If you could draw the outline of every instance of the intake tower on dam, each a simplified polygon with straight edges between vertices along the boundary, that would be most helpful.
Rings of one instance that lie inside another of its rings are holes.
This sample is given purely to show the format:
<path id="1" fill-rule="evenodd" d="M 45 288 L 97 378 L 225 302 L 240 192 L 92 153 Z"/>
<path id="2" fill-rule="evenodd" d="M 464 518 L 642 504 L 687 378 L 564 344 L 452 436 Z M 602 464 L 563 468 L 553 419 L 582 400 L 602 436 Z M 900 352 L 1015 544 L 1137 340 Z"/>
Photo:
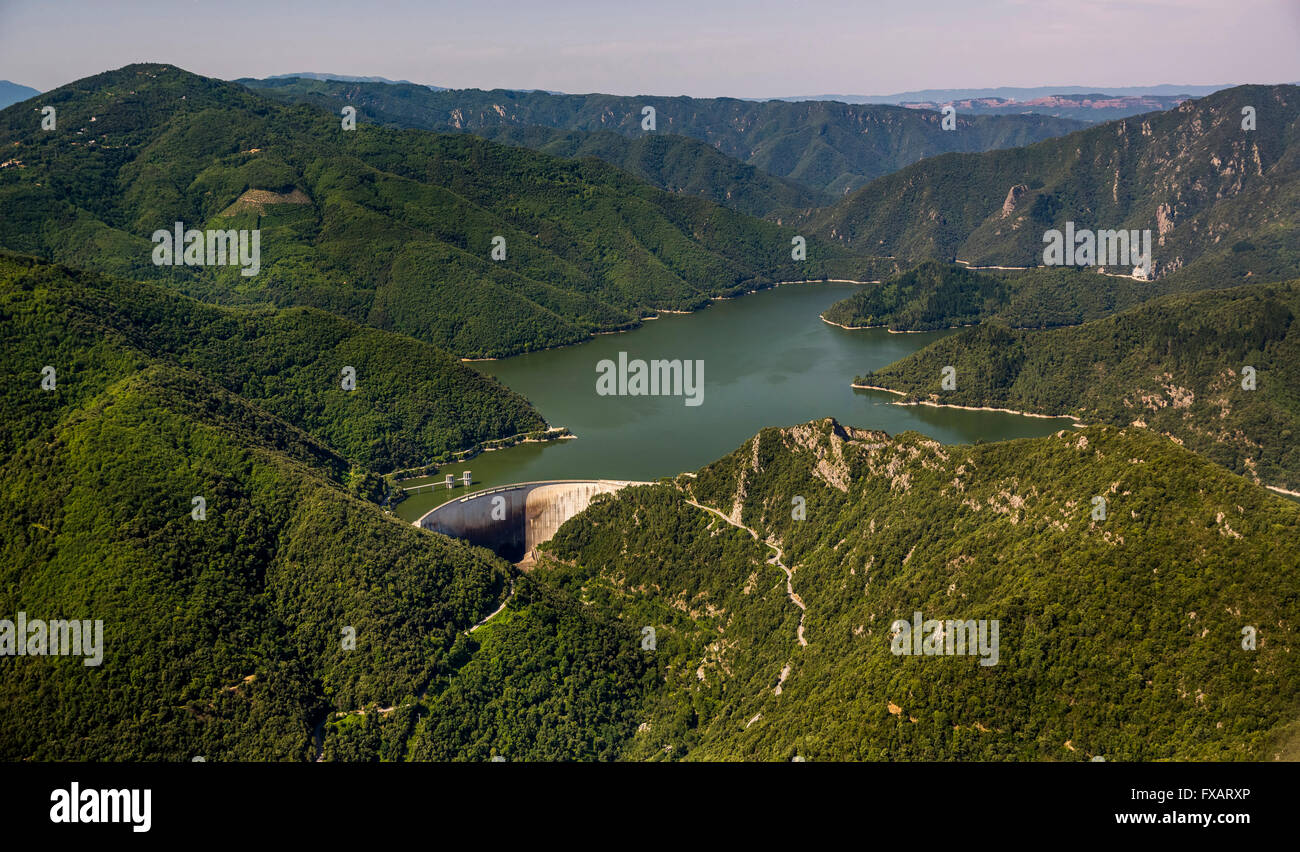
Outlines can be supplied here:
<path id="1" fill-rule="evenodd" d="M 489 548 L 505 558 L 518 562 L 530 562 L 535 558 L 537 546 L 550 539 L 565 521 L 587 508 L 595 496 L 615 492 L 630 485 L 650 484 L 644 482 L 617 480 L 554 480 L 522 483 L 491 488 L 469 494 L 436 507 L 414 522 L 417 526 Z"/>

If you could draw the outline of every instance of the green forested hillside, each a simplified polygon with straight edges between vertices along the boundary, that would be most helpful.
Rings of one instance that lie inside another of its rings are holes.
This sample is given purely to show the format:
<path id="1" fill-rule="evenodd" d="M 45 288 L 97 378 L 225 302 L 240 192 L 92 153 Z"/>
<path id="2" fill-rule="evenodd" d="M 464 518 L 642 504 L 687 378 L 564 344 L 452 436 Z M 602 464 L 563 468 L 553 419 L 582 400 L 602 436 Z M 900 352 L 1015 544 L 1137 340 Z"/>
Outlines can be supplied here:
<path id="1" fill-rule="evenodd" d="M 1078 228 L 1151 230 L 1154 275 L 1187 278 L 1186 289 L 1293 277 L 1300 269 L 1296 225 L 1300 204 L 1300 86 L 1237 86 L 1182 105 L 1169 111 L 1126 118 L 1020 148 L 934 157 L 877 180 L 834 206 L 814 213 L 809 226 L 819 235 L 862 250 L 910 259 L 964 260 L 975 265 L 1035 266 L 1043 264 L 1043 232 L 1073 220 Z M 1242 130 L 1244 107 L 1255 108 L 1256 129 Z"/>
<path id="2" fill-rule="evenodd" d="M 822 315 L 827 321 L 851 328 L 884 326 L 896 331 L 923 331 L 973 324 L 985 318 L 993 307 L 1005 301 L 1007 287 L 996 278 L 934 261 L 927 261 L 878 285 L 867 287 L 828 308 Z"/>
<path id="3" fill-rule="evenodd" d="M 613 131 L 572 131 L 546 127 L 518 127 L 508 126 L 478 128 L 473 134 L 500 143 L 531 148 L 551 155 L 569 158 L 592 157 L 605 161 L 667 191 L 703 197 L 748 215 L 770 218 L 778 222 L 792 218 L 793 214 L 829 203 L 833 198 L 790 180 L 776 177 L 753 166 L 727 156 L 704 141 L 681 135 L 655 133 L 632 137 Z"/>
<path id="4" fill-rule="evenodd" d="M 465 356 L 501 355 L 583 340 L 595 331 L 625 328 L 659 308 L 683 310 L 780 280 L 828 277 L 870 278 L 894 262 L 857 257 L 812 241 L 804 262 L 791 259 L 792 230 L 730 211 L 701 198 L 662 192 L 599 160 L 569 161 L 464 135 L 382 129 L 364 123 L 344 132 L 340 117 L 308 106 L 281 106 L 235 84 L 206 79 L 167 65 L 132 65 L 50 91 L 42 101 L 58 108 L 58 130 L 41 131 L 38 112 L 21 104 L 0 112 L 0 143 L 17 163 L 0 171 L 0 246 L 123 276 L 161 280 L 209 302 L 317 307 L 365 324 L 406 334 Z M 150 236 L 180 221 L 194 228 L 261 229 L 259 274 L 245 277 L 233 266 L 154 266 Z M 505 260 L 491 260 L 494 236 L 505 239 Z"/>
<path id="5" fill-rule="evenodd" d="M 1076 327 L 1037 331 L 1013 330 L 994 324 L 959 332 L 887 367 L 857 378 L 855 382 L 903 391 L 907 400 L 1008 408 L 1046 414 L 1071 414 L 1087 423 L 1136 424 L 1167 435 L 1235 472 L 1265 484 L 1300 490 L 1300 455 L 1293 438 L 1300 429 L 1300 328 L 1294 320 L 1300 312 L 1300 280 L 1283 284 L 1246 286 L 1226 290 L 1165 297 L 1107 318 Z M 956 390 L 942 390 L 942 369 L 954 366 Z M 1243 371 L 1248 365 L 1256 370 L 1256 390 L 1243 389 Z"/>
<path id="6" fill-rule="evenodd" d="M 1237 273 L 1198 263 L 1190 270 L 1151 282 L 1074 267 L 1042 267 L 1027 269 L 970 269 L 965 266 L 928 260 L 883 282 L 879 287 L 869 287 L 831 306 L 823 315 L 827 320 L 848 327 L 885 326 L 895 331 L 923 331 L 965 326 L 981 322 L 995 322 L 1015 328 L 1045 328 L 1074 325 L 1101 318 L 1169 294 L 1186 293 L 1231 285 Z M 1260 280 L 1286 278 L 1300 268 L 1278 262 Z M 1236 272 L 1250 271 L 1241 266 Z"/>
<path id="7" fill-rule="evenodd" d="M 1 760 L 835 760 L 1262 760 L 1290 752 L 1300 728 L 1300 507 L 1258 486 L 1300 487 L 1299 280 L 1295 276 L 1297 87 L 1240 87 L 1182 107 L 1010 151 L 942 155 L 878 180 L 806 227 L 808 260 L 790 258 L 797 229 L 737 211 L 785 217 L 823 187 L 836 192 L 930 152 L 1013 143 L 1062 129 L 1048 120 L 976 119 L 947 134 L 932 113 L 830 104 L 558 96 L 289 81 L 252 90 L 162 65 L 132 65 L 46 93 L 59 129 L 42 131 L 32 101 L 0 111 L 0 534 L 0 618 L 103 620 L 103 658 L 0 655 Z M 1076 416 L 1090 425 L 1044 438 L 962 446 L 844 427 L 830 419 L 763 432 L 696 473 L 602 497 L 564 524 L 527 574 L 485 550 L 400 522 L 382 509 L 383 474 L 547 425 L 526 400 L 457 359 L 538 350 L 789 279 L 890 277 L 827 311 L 831 320 L 909 330 L 977 323 L 857 382 L 897 389 L 909 402 L 1003 407 Z M 1159 235 L 1154 284 L 1077 270 L 971 270 L 945 265 L 951 259 L 1019 264 L 1052 224 L 1091 217 L 1104 227 L 1152 227 Z M 261 270 L 153 265 L 150 234 L 179 220 L 194 228 L 261 229 Z M 891 654 L 890 625 L 920 610 L 925 618 L 999 621 L 998 659 Z M 641 105 L 657 106 L 660 136 L 638 133 Z M 1258 131 L 1233 130 L 1243 102 L 1259 108 Z M 361 107 L 356 131 L 340 129 L 339 98 Z M 494 236 L 505 237 L 506 259 L 489 258 Z M 943 368 L 955 368 L 956 391 L 939 387 Z"/>
<path id="8" fill-rule="evenodd" d="M 87 668 L 79 657 L 6 658 L 0 701 L 16 721 L 0 733 L 2 759 L 86 760 L 307 759 L 313 724 L 331 706 L 347 708 L 400 698 L 423 687 L 451 648 L 455 634 L 495 608 L 508 589 L 508 566 L 488 553 L 385 517 L 377 506 L 350 496 L 338 476 L 346 463 L 317 442 L 192 372 L 155 363 L 64 406 L 58 417 L 0 461 L 0 610 L 9 616 L 103 620 L 103 662 Z M 192 496 L 206 498 L 206 519 L 191 518 Z M 355 628 L 355 651 L 342 646 L 348 628 Z"/>
<path id="9" fill-rule="evenodd" d="M 335 715 L 324 728 L 323 755 L 326 760 L 357 761 L 394 760 L 437 761 L 552 761 L 624 759 L 644 713 L 643 706 L 661 691 L 652 653 L 641 649 L 639 631 L 606 611 L 597 611 L 570 592 L 528 575 L 517 576 L 508 608 L 485 625 L 458 638 L 435 672 L 427 693 L 390 707 L 371 707 L 363 714 Z"/>
<path id="10" fill-rule="evenodd" d="M 768 561 L 771 551 L 744 532 L 689 504 L 671 487 L 627 489 L 616 499 L 602 502 L 567 523 L 549 545 L 551 557 L 534 575 L 578 595 L 594 611 L 619 620 L 636 640 L 646 625 L 655 629 L 656 649 L 649 655 L 660 687 L 648 696 L 637 721 L 645 726 L 626 744 L 624 757 L 637 760 L 678 759 L 691 757 L 738 758 L 742 754 L 714 751 L 719 729 L 742 729 L 757 710 L 757 701 L 777 686 L 783 666 L 791 661 L 801 613 L 787 598 L 784 573 Z M 793 755 L 764 755 L 766 760 Z"/>
<path id="11" fill-rule="evenodd" d="M 422 703 L 332 727 L 326 754 L 351 759 L 503 759 L 762 760 L 1231 760 L 1275 759 L 1300 719 L 1295 661 L 1300 508 L 1145 430 L 1096 426 L 1043 438 L 974 446 L 943 446 L 913 432 L 892 438 L 826 421 L 764 432 L 731 455 L 670 485 L 630 488 L 598 501 L 563 526 L 503 614 L 466 642 L 468 662 L 446 677 Z M 997 664 L 982 667 L 977 656 L 901 657 L 890 652 L 890 625 L 920 610 L 925 618 L 999 621 Z M 693 504 L 699 502 L 754 530 L 758 537 Z M 1095 496 L 1106 500 L 1106 516 L 1095 519 Z M 1245 648 L 1243 628 L 1254 628 L 1255 646 Z M 795 497 L 803 498 L 806 514 L 792 517 Z"/>
<path id="12" fill-rule="evenodd" d="M 640 721 L 644 697 L 657 686 L 647 652 L 639 650 L 639 635 L 608 615 L 591 613 L 579 600 L 526 577 L 520 579 L 507 614 L 473 634 L 474 655 L 426 699 L 427 713 L 414 728 L 406 757 L 413 760 L 488 760 L 494 755 L 510 760 L 618 760 Z"/>
<path id="13" fill-rule="evenodd" d="M 473 89 L 435 91 L 420 85 L 275 78 L 265 80 L 243 79 L 238 81 L 270 96 L 287 101 L 311 103 L 337 112 L 343 103 L 352 105 L 368 120 L 404 127 L 493 133 L 496 128 L 540 126 L 570 131 L 611 131 L 635 138 L 643 137 L 643 108 L 655 108 L 655 133 L 674 134 L 704 141 L 725 155 L 778 177 L 796 181 L 819 193 L 839 195 L 924 158 L 955 151 L 981 151 L 1029 144 L 1083 127 L 1083 122 L 1037 115 L 958 117 L 954 131 L 942 130 L 940 113 L 880 105 L 855 105 L 832 101 L 751 101 L 729 98 L 584 95 Z"/>
<path id="14" fill-rule="evenodd" d="M 1296 714 L 1295 619 L 1300 509 L 1145 430 L 1096 427 L 1046 438 L 967 447 L 847 429 L 829 421 L 763 432 L 732 455 L 672 485 L 632 488 L 600 500 L 562 527 L 533 574 L 518 576 L 489 553 L 392 520 L 346 491 L 344 458 L 194 372 L 154 363 L 61 412 L 55 424 L 8 455 L 0 469 L 0 611 L 105 620 L 104 663 L 86 668 L 76 657 L 9 660 L 0 698 L 20 718 L 46 722 L 5 726 L 0 752 L 10 759 L 310 759 L 313 727 L 323 721 L 326 760 L 749 759 L 1266 759 Z M 935 618 L 999 619 L 999 662 L 984 668 L 973 658 L 900 658 L 889 653 L 888 625 L 918 609 Z M 686 502 L 714 507 L 770 544 Z M 208 498 L 205 521 L 188 514 L 195 493 Z M 1256 651 L 1239 645 L 1246 625 L 1259 630 Z M 507 609 L 471 634 L 465 631 L 504 601 Z M 1105 521 L 1089 515 L 1099 494 L 1108 501 Z M 355 626 L 357 650 L 343 650 L 340 635 Z M 794 497 L 805 501 L 806 516 L 791 518 Z"/>
<path id="15" fill-rule="evenodd" d="M 705 724 L 720 713 L 735 715 L 747 689 L 771 688 L 780 665 L 768 672 L 753 661 L 780 656 L 799 619 L 785 603 L 781 571 L 765 562 L 767 550 L 739 530 L 711 521 L 705 512 L 682 504 L 680 494 L 661 485 L 627 489 L 631 499 L 602 499 L 562 528 L 554 552 L 570 554 L 581 545 L 584 559 L 550 558 L 532 574 L 521 577 L 506 611 L 466 640 L 455 671 L 437 679 L 422 702 L 384 714 L 336 721 L 328 727 L 324 752 L 329 759 L 510 760 L 634 760 L 681 759 L 705 743 Z M 600 571 L 586 557 L 595 552 L 606 558 Z M 645 627 L 656 629 L 650 648 Z"/>
<path id="16" fill-rule="evenodd" d="M 359 467 L 379 472 L 426 463 L 433 458 L 492 439 L 543 428 L 546 424 L 521 396 L 433 347 L 404 336 L 364 327 L 313 308 L 251 310 L 224 308 L 199 303 L 155 284 L 127 281 L 36 262 L 29 258 L 0 255 L 0 335 L 5 353 L 0 456 L 51 428 L 70 406 L 86 405 L 113 383 L 156 361 L 192 370 L 306 432 Z M 50 393 L 35 393 L 45 366 L 55 367 L 56 389 Z M 356 390 L 342 390 L 342 369 L 348 365 L 356 370 Z"/>
<path id="17" fill-rule="evenodd" d="M 593 610 L 620 613 L 632 631 L 640 621 L 659 625 L 664 692 L 649 704 L 628 755 L 707 759 L 1037 760 L 1272 759 L 1278 738 L 1300 713 L 1295 656 L 1300 509 L 1145 430 L 1095 427 L 1044 438 L 974 446 L 944 446 L 911 432 L 897 437 L 849 429 L 828 420 L 787 429 L 767 429 L 727 458 L 677 482 L 686 494 L 729 515 L 780 547 L 803 611 L 788 596 L 782 571 L 764 563 L 768 548 L 664 489 L 628 489 L 568 522 L 549 546 L 553 563 L 534 572 L 581 590 Z M 999 662 L 983 667 L 974 656 L 899 657 L 890 652 L 890 623 L 920 610 L 925 618 L 999 620 Z M 1092 520 L 1093 496 L 1108 500 L 1106 520 Z M 1257 649 L 1242 648 L 1245 626 L 1257 629 Z M 806 500 L 806 519 L 792 519 L 794 497 Z"/>
<path id="18" fill-rule="evenodd" d="M 368 466 L 451 448 L 542 422 L 520 397 L 424 343 L 353 324 L 313 309 L 251 310 L 206 306 L 154 284 L 123 281 L 12 256 L 0 256 L 0 326 L 8 359 L 0 403 L 0 611 L 8 618 L 102 620 L 103 662 L 87 667 L 80 657 L 4 657 L 0 702 L 21 720 L 0 733 L 0 760 L 305 760 L 317 753 L 313 732 L 322 728 L 325 759 L 477 759 L 500 714 L 529 726 L 526 738 L 506 724 L 498 752 L 549 759 L 610 759 L 635 726 L 628 724 L 647 687 L 644 662 L 608 619 L 592 618 L 575 600 L 530 583 L 490 552 L 397 521 L 377 508 Z M 512 594 L 517 610 L 469 639 L 465 632 Z M 358 368 L 358 390 L 349 395 L 338 387 L 336 358 Z M 497 660 L 522 651 L 528 655 L 502 673 Z M 416 696 L 428 721 L 414 739 Z M 40 387 L 45 364 L 55 366 L 53 389 Z M 194 497 L 202 498 L 203 518 L 194 517 Z"/>

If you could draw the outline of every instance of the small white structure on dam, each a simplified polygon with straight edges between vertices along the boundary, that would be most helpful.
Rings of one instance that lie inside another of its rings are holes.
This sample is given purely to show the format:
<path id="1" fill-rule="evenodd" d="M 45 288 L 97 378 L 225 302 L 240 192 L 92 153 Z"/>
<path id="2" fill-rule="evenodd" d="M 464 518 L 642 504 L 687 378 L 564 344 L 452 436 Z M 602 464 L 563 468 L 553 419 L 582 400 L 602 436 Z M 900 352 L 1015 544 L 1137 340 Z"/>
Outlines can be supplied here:
<path id="1" fill-rule="evenodd" d="M 630 485 L 651 484 L 645 482 L 616 480 L 555 480 L 521 483 L 486 489 L 445 503 L 431 510 L 413 523 L 417 526 L 484 546 L 513 561 L 530 561 L 535 558 L 537 546 L 550 539 L 565 521 L 587 508 L 595 496 L 615 492 Z"/>

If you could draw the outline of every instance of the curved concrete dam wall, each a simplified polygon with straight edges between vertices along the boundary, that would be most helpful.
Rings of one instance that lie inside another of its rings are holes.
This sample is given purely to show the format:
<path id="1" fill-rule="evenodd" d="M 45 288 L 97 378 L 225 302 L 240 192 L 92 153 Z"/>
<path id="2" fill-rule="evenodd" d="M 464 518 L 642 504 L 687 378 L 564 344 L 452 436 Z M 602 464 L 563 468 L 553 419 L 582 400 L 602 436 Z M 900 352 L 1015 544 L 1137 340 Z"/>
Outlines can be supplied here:
<path id="1" fill-rule="evenodd" d="M 596 495 L 616 492 L 626 486 L 649 483 L 615 480 L 560 480 L 513 484 L 479 491 L 438 506 L 413 523 L 418 526 L 490 548 L 502 556 L 516 561 L 533 558 L 538 545 L 550 539 L 565 521 L 587 508 Z"/>

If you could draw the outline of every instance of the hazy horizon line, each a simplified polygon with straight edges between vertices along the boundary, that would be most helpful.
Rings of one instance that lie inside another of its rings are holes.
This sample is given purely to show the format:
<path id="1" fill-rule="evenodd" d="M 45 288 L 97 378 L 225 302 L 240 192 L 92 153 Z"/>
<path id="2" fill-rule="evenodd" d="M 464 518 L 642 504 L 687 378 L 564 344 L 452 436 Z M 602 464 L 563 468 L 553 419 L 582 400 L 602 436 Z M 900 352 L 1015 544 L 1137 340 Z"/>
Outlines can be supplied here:
<path id="1" fill-rule="evenodd" d="M 1140 96 L 1134 91 L 1125 92 L 1117 90 L 1192 89 L 1219 91 L 1245 85 L 1300 85 L 1297 80 L 1265 81 L 1243 81 L 1223 83 L 1129 83 L 1109 86 L 1080 83 L 1066 83 L 929 86 L 903 89 L 887 93 L 871 92 L 866 94 L 844 91 L 813 94 L 743 95 L 692 95 L 679 92 L 668 94 L 643 91 L 629 92 L 595 89 L 580 91 L 559 90 L 533 86 L 469 85 L 445 86 L 440 84 L 393 78 L 380 74 L 360 74 L 313 71 L 283 72 L 263 75 L 245 74 L 229 77 L 206 74 L 173 62 L 138 60 L 68 80 L 46 90 L 12 78 L 0 69 L 0 81 L 35 90 L 39 94 L 50 92 L 89 77 L 137 64 L 171 65 L 196 75 L 230 82 L 246 79 L 312 78 L 306 75 L 314 75 L 341 82 L 360 82 L 387 85 L 413 85 L 451 91 L 461 90 L 533 92 L 579 96 L 600 94 L 621 97 L 685 97 L 700 100 L 729 98 L 750 101 L 782 100 L 787 101 L 884 98 L 892 98 L 929 92 L 992 92 L 1003 90 L 1077 89 L 1081 91 L 1060 94 L 1077 94 L 1094 93 L 1121 96 Z M 964 97 L 978 97 L 991 95 L 968 94 Z M 1191 94 L 1172 90 L 1169 94 Z"/>

